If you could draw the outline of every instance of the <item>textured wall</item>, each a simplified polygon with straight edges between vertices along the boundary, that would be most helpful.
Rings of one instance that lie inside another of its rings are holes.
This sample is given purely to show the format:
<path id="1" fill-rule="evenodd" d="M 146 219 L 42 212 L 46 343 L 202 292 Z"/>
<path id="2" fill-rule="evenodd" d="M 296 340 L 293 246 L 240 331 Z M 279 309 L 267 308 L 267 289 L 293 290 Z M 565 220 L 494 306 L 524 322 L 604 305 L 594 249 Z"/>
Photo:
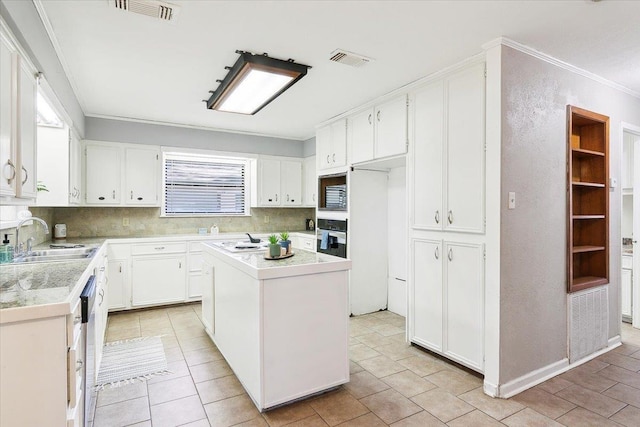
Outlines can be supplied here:
<path id="1" fill-rule="evenodd" d="M 500 350 L 501 356 L 500 379 L 504 383 L 567 357 L 566 262 L 565 258 L 566 232 L 566 105 L 570 104 L 610 116 L 610 175 L 620 181 L 621 137 L 621 120 L 640 126 L 640 100 L 584 77 L 575 74 L 510 48 L 504 48 L 502 68 L 503 81 L 502 102 L 503 107 L 501 192 L 503 201 L 501 215 L 501 313 Z M 619 334 L 619 308 L 621 196 L 619 187 L 610 193 L 610 235 L 609 338 Z M 516 210 L 506 210 L 506 198 L 509 191 L 516 192 Z"/>

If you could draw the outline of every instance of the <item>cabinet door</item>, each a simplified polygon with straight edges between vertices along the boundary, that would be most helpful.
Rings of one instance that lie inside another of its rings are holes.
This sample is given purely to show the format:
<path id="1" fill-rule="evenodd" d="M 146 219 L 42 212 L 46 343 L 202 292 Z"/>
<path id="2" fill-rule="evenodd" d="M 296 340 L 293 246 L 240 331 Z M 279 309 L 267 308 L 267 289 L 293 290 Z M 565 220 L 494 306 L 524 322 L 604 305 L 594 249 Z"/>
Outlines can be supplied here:
<path id="1" fill-rule="evenodd" d="M 373 109 L 368 109 L 348 118 L 347 125 L 348 132 L 347 139 L 348 150 L 349 154 L 348 157 L 351 164 L 374 159 L 374 113 Z"/>
<path id="2" fill-rule="evenodd" d="M 428 240 L 413 240 L 413 274 L 412 287 L 413 292 L 410 312 L 413 334 L 411 340 L 441 352 L 443 339 L 443 296 L 442 263 L 443 254 L 441 242 Z"/>
<path id="3" fill-rule="evenodd" d="M 281 161 L 281 188 L 282 206 L 302 206 L 302 163 L 294 161 Z"/>
<path id="4" fill-rule="evenodd" d="M 414 153 L 413 158 L 412 209 L 412 228 L 417 229 L 429 229 L 438 230 L 442 228 L 442 224 L 446 217 L 442 211 L 442 204 L 443 178 L 442 169 L 444 112 L 443 108 L 444 84 L 440 81 L 419 89 L 412 95 L 414 108 L 413 132 L 414 136 L 413 149 Z"/>
<path id="5" fill-rule="evenodd" d="M 69 148 L 69 130 L 67 127 L 59 128 L 44 126 L 37 126 L 37 169 L 38 181 L 45 185 L 48 191 L 42 191 L 38 192 L 36 202 L 38 206 L 69 206 L 69 175 L 64 172 L 69 171 L 69 161 L 70 157 Z"/>
<path id="6" fill-rule="evenodd" d="M 444 242 L 444 248 L 445 264 L 446 268 L 444 305 L 445 331 L 444 353 L 466 365 L 483 370 L 484 340 L 484 322 L 483 245 Z"/>
<path id="7" fill-rule="evenodd" d="M 123 259 L 115 259 L 113 260 L 109 260 L 108 265 L 108 276 L 109 280 L 108 285 L 109 290 L 107 299 L 108 303 L 108 310 L 117 309 L 123 309 L 127 307 L 126 269 L 127 261 Z"/>
<path id="8" fill-rule="evenodd" d="M 125 153 L 125 175 L 126 185 L 125 204 L 132 205 L 158 205 L 158 186 L 159 176 L 161 172 L 159 166 L 159 151 L 155 149 L 148 149 L 126 148 Z"/>
<path id="9" fill-rule="evenodd" d="M 331 140 L 332 136 L 331 125 L 328 125 L 321 128 L 317 129 L 316 134 L 316 145 L 317 167 L 318 170 L 322 170 L 330 168 L 332 165 L 331 158 L 332 142 Z"/>
<path id="10" fill-rule="evenodd" d="M 19 70 L 18 91 L 19 95 L 18 116 L 18 162 L 16 178 L 17 180 L 17 197 L 22 198 L 35 200 L 37 193 L 36 148 L 36 115 L 37 83 L 35 78 L 27 66 L 26 61 L 19 61 Z"/>
<path id="11" fill-rule="evenodd" d="M 347 151 L 347 123 L 346 119 L 341 119 L 331 124 L 331 157 L 332 167 L 336 167 L 345 166 L 347 161 L 346 155 Z"/>
<path id="12" fill-rule="evenodd" d="M 87 144 L 86 147 L 86 204 L 102 204 L 107 205 L 120 204 L 121 172 L 121 149 L 117 147 Z"/>
<path id="13" fill-rule="evenodd" d="M 445 230 L 479 233 L 484 232 L 484 188 L 485 138 L 484 123 L 485 91 L 484 64 L 479 64 L 453 76 L 448 80 L 447 95 L 448 99 L 447 118 L 447 140 L 446 171 L 447 181 L 446 204 L 447 208 Z"/>
<path id="14" fill-rule="evenodd" d="M 259 186 L 260 190 L 259 194 L 260 206 L 280 206 L 281 202 L 280 188 L 281 182 L 281 166 L 279 160 L 261 159 L 259 161 Z"/>
<path id="15" fill-rule="evenodd" d="M 632 270 L 628 269 L 622 269 L 621 280 L 621 315 L 630 318 L 632 317 Z"/>
<path id="16" fill-rule="evenodd" d="M 317 189 L 318 185 L 316 169 L 316 156 L 309 156 L 303 162 L 303 172 L 304 178 L 303 180 L 304 186 L 303 203 L 305 206 L 316 207 L 317 203 Z"/>
<path id="17" fill-rule="evenodd" d="M 81 203 L 81 171 L 82 165 L 81 146 L 80 141 L 73 131 L 70 131 L 69 140 L 69 204 L 77 205 Z"/>
<path id="18" fill-rule="evenodd" d="M 202 319 L 201 319 L 206 330 L 212 335 L 214 334 L 214 294 L 215 296 L 214 287 L 214 280 L 213 267 L 211 262 L 204 261 L 202 267 Z"/>
<path id="19" fill-rule="evenodd" d="M 376 133 L 375 142 L 375 158 L 381 158 L 406 153 L 407 143 L 407 99 L 405 95 L 396 99 L 387 102 L 376 107 L 375 116 Z"/>
<path id="20" fill-rule="evenodd" d="M 14 123 L 15 107 L 14 98 L 16 93 L 15 82 L 16 77 L 15 70 L 15 64 L 16 58 L 13 47 L 4 37 L 0 32 L 0 165 L 1 169 L 0 186 L 0 196 L 14 197 L 16 189 L 15 185 L 16 181 L 15 177 L 16 173 L 16 140 Z"/>
<path id="21" fill-rule="evenodd" d="M 165 303 L 181 302 L 185 300 L 186 284 L 186 266 L 185 255 L 181 256 L 155 256 L 133 257 L 132 264 L 132 305 L 135 306 Z"/>

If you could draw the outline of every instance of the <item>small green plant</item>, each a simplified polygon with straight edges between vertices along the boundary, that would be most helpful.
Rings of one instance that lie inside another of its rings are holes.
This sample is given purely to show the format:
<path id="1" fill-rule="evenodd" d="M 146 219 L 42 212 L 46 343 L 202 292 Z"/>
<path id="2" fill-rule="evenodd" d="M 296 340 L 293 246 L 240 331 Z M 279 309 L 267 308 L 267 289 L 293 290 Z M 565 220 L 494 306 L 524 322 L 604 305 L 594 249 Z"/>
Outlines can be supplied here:
<path id="1" fill-rule="evenodd" d="M 285 232 L 280 233 L 280 240 L 283 241 L 288 241 L 289 239 L 289 233 L 285 231 Z"/>
<path id="2" fill-rule="evenodd" d="M 278 244 L 278 237 L 274 234 L 273 234 L 268 237 L 268 239 L 270 244 L 274 245 Z"/>
<path id="3" fill-rule="evenodd" d="M 36 185 L 37 192 L 42 192 L 40 191 L 49 192 L 49 190 L 46 186 L 42 181 L 37 181 L 37 187 Z"/>

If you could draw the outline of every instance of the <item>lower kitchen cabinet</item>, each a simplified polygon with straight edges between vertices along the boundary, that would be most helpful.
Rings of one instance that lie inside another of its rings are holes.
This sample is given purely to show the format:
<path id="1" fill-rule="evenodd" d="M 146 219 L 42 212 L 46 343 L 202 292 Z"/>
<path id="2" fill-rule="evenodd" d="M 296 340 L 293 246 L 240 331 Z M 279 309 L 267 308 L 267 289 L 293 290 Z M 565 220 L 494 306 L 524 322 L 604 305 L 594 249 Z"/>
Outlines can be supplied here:
<path id="1" fill-rule="evenodd" d="M 185 301 L 186 274 L 186 255 L 155 255 L 153 256 L 134 256 L 132 259 L 132 306 L 143 306 L 157 304 L 163 304 L 177 302 Z"/>
<path id="2" fill-rule="evenodd" d="M 411 281 L 410 328 L 410 340 L 415 343 L 441 354 L 475 370 L 482 372 L 484 368 L 484 347 L 484 245 L 481 244 L 422 239 L 414 239 L 412 243 L 412 262 L 413 276 Z"/>
<path id="3" fill-rule="evenodd" d="M 95 269 L 96 281 L 96 299 L 94 304 L 95 310 L 95 365 L 97 369 L 100 366 L 105 340 L 105 334 L 107 325 L 109 289 L 107 262 L 107 251 L 103 248 L 100 253 L 95 256 L 101 257 Z"/>
<path id="4" fill-rule="evenodd" d="M 623 255 L 622 258 L 621 283 L 621 314 L 624 321 L 631 321 L 632 317 L 632 294 L 633 272 L 632 268 L 633 260 L 633 255 Z"/>
<path id="5" fill-rule="evenodd" d="M 189 242 L 188 267 L 187 300 L 197 300 L 202 297 L 204 276 L 203 269 L 203 262 L 202 247 L 200 242 Z"/>
<path id="6" fill-rule="evenodd" d="M 121 259 L 116 259 L 112 260 L 110 259 L 108 263 L 108 272 L 109 282 L 108 286 L 109 290 L 108 295 L 108 310 L 117 310 L 127 308 L 127 303 L 126 272 L 127 260 Z"/>
<path id="7" fill-rule="evenodd" d="M 206 253 L 202 255 L 203 259 L 202 268 L 202 321 L 206 331 L 212 338 L 215 334 L 215 300 L 215 286 L 214 261 L 212 256 Z"/>

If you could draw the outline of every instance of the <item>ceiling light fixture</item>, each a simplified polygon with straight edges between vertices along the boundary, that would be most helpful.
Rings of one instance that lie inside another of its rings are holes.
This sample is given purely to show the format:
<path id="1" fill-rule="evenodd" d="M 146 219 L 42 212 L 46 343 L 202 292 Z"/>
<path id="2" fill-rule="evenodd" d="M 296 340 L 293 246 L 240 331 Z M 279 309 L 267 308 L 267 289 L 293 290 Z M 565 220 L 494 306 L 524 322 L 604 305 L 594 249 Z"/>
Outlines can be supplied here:
<path id="1" fill-rule="evenodd" d="M 306 75 L 309 66 L 295 63 L 292 59 L 285 61 L 269 57 L 266 53 L 262 55 L 255 55 L 249 52 L 236 51 L 240 56 L 232 67 L 224 67 L 229 71 L 223 80 L 217 80 L 221 85 L 214 91 L 210 91 L 211 97 L 206 101 L 208 109 L 251 115 L 255 114 L 276 98 L 299 80 Z"/>

